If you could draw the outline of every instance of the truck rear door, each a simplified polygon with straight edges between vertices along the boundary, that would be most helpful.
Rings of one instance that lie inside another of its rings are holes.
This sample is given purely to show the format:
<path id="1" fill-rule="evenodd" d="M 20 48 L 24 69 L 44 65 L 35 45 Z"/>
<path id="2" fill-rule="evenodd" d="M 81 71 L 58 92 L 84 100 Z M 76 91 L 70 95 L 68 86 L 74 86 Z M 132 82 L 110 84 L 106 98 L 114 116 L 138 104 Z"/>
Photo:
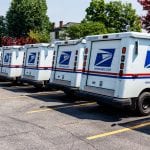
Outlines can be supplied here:
<path id="1" fill-rule="evenodd" d="M 31 72 L 31 70 L 33 70 L 37 68 L 38 66 L 39 57 L 40 53 L 38 52 L 38 48 L 32 47 L 34 48 L 31 47 L 27 49 L 26 54 L 26 58 L 24 64 L 25 68 L 24 71 L 24 75 L 28 76 L 33 75 Z"/>
<path id="2" fill-rule="evenodd" d="M 54 78 L 60 80 L 65 80 L 69 81 L 73 80 L 71 72 L 73 73 L 74 66 L 74 62 L 77 48 L 77 45 L 60 45 L 59 47 L 58 45 L 57 53 L 56 68 L 55 75 L 54 73 Z"/>
<path id="3" fill-rule="evenodd" d="M 3 53 L 3 66 L 8 67 L 11 65 L 11 60 L 12 54 L 11 50 L 4 50 Z"/>
<path id="4" fill-rule="evenodd" d="M 87 73 L 86 86 L 94 87 L 98 88 L 102 88 L 107 89 L 114 90 L 116 85 L 116 80 L 118 76 L 120 63 L 121 55 L 121 40 L 110 40 L 106 41 L 92 41 L 91 44 L 91 49 L 90 56 Z"/>

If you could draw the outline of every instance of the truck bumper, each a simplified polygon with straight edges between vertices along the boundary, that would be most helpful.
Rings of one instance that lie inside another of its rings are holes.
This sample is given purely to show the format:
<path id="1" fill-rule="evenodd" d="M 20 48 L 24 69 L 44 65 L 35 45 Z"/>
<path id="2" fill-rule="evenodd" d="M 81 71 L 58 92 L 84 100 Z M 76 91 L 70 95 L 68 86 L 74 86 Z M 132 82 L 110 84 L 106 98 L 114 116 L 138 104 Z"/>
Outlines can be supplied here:
<path id="1" fill-rule="evenodd" d="M 87 95 L 91 97 L 93 99 L 99 103 L 102 103 L 110 105 L 117 107 L 121 107 L 130 106 L 128 107 L 132 106 L 132 99 L 130 98 L 119 98 L 111 97 L 103 95 L 96 94 L 83 91 L 80 91 L 80 95 L 81 94 L 88 96 Z"/>
<path id="2" fill-rule="evenodd" d="M 20 77 L 12 77 L 5 75 L 0 74 L 0 79 L 2 80 L 9 81 L 13 81 L 18 80 L 16 79 Z"/>
<path id="3" fill-rule="evenodd" d="M 32 85 L 36 85 L 34 86 L 38 85 L 42 85 L 40 86 L 44 85 L 44 81 L 32 80 L 24 78 L 21 78 L 21 81 L 25 83 L 31 84 Z"/>
<path id="4" fill-rule="evenodd" d="M 59 90 L 65 91 L 69 90 L 70 91 L 74 90 L 75 91 L 80 89 L 76 87 L 73 87 L 65 85 L 54 83 L 48 83 L 46 86 L 46 88 L 53 88 Z"/>

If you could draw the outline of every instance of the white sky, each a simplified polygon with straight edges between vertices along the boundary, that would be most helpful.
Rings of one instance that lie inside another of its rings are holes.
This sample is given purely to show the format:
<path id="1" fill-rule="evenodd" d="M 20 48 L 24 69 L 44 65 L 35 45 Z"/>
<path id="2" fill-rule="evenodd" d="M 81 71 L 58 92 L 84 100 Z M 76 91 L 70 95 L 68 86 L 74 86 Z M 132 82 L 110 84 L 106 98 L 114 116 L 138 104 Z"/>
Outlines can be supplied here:
<path id="1" fill-rule="evenodd" d="M 63 23 L 72 22 L 79 22 L 84 18 L 85 14 L 85 10 L 89 5 L 91 0 L 47 0 L 48 11 L 47 13 L 49 17 L 51 22 L 56 22 L 57 26 L 60 20 L 62 20 L 65 22 Z M 0 15 L 5 15 L 10 5 L 11 0 L 0 0 Z M 132 3 L 134 8 L 136 9 L 138 14 L 140 15 L 144 14 L 143 13 L 141 5 L 136 1 L 138 0 L 121 0 L 124 2 L 128 2 Z M 110 1 L 111 0 L 106 0 L 106 2 Z"/>

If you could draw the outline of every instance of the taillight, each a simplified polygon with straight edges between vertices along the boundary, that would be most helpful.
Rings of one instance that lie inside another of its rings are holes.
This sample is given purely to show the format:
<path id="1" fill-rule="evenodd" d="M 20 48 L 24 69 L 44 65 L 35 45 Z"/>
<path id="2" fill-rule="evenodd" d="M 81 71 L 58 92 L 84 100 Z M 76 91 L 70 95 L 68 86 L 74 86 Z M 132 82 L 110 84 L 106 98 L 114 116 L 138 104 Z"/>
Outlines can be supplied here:
<path id="1" fill-rule="evenodd" d="M 121 63 L 120 65 L 120 69 L 124 69 L 124 63 Z"/>
<path id="2" fill-rule="evenodd" d="M 78 51 L 77 49 L 75 53 L 74 66 L 74 71 L 76 71 L 77 65 L 78 55 Z"/>
<path id="3" fill-rule="evenodd" d="M 121 62 L 124 62 L 125 60 L 125 55 L 122 55 L 121 58 Z"/>
<path id="4" fill-rule="evenodd" d="M 87 66 L 86 65 L 86 61 L 83 62 L 83 67 Z"/>
<path id="5" fill-rule="evenodd" d="M 123 47 L 122 50 L 121 60 L 120 67 L 119 76 L 123 76 L 124 72 L 124 70 L 123 72 L 124 68 L 125 64 L 124 66 L 125 61 L 126 47 Z"/>
<path id="6" fill-rule="evenodd" d="M 78 50 L 76 50 L 76 55 L 78 55 Z"/>
<path id="7" fill-rule="evenodd" d="M 126 52 L 126 47 L 123 47 L 122 50 L 122 54 L 125 54 Z"/>
<path id="8" fill-rule="evenodd" d="M 119 76 L 123 76 L 123 70 L 120 70 L 119 75 Z"/>
<path id="9" fill-rule="evenodd" d="M 84 56 L 83 67 L 83 72 L 85 72 L 86 68 L 87 61 L 88 49 L 89 48 L 85 48 L 84 52 Z"/>
<path id="10" fill-rule="evenodd" d="M 53 54 L 53 58 L 52 65 L 52 70 L 54 68 L 55 58 L 55 54 L 56 52 L 54 50 Z"/>
<path id="11" fill-rule="evenodd" d="M 84 54 L 88 54 L 88 48 L 85 48 L 85 50 Z"/>
<path id="12" fill-rule="evenodd" d="M 37 67 L 39 67 L 40 56 L 40 52 L 38 52 L 37 63 Z"/>
<path id="13" fill-rule="evenodd" d="M 77 66 L 77 62 L 74 62 L 74 66 Z"/>
<path id="14" fill-rule="evenodd" d="M 23 58 L 23 68 L 25 66 L 25 62 L 26 58 L 25 52 L 24 51 Z"/>

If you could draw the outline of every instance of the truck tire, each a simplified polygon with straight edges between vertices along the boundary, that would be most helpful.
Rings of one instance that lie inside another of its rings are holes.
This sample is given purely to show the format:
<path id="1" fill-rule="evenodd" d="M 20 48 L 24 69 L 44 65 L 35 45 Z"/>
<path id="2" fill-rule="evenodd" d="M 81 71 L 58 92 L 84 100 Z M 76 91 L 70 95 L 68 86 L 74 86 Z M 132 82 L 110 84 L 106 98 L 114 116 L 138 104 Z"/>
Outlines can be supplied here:
<path id="1" fill-rule="evenodd" d="M 69 99 L 70 102 L 74 102 L 77 101 L 77 98 L 74 90 L 64 90 L 64 92 Z"/>
<path id="2" fill-rule="evenodd" d="M 41 89 L 44 88 L 44 85 L 42 84 L 37 84 L 33 86 L 37 89 Z"/>
<path id="3" fill-rule="evenodd" d="M 139 98 L 137 102 L 137 108 L 138 112 L 142 115 L 149 115 L 150 113 L 150 93 L 149 92 L 146 92 L 142 93 L 139 97 Z"/>
<path id="4" fill-rule="evenodd" d="M 69 91 L 65 90 L 64 89 L 64 93 L 69 97 L 73 97 L 74 95 L 74 91 L 68 90 Z"/>

